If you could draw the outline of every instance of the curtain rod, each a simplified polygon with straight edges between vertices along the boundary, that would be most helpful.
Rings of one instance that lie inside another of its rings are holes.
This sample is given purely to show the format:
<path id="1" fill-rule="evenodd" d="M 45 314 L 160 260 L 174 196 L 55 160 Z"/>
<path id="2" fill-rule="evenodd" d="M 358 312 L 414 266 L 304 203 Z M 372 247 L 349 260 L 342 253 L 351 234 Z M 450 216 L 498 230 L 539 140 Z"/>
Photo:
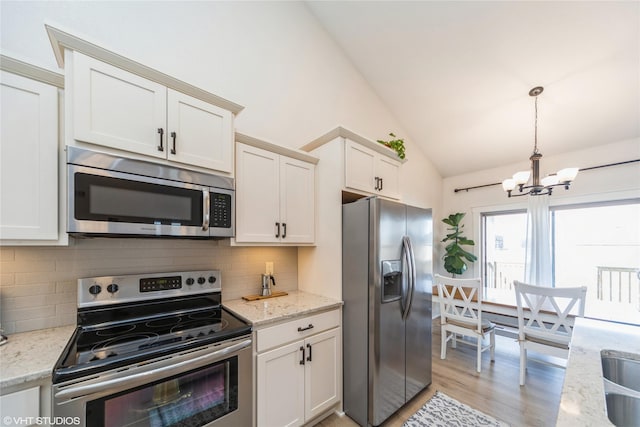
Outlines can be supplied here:
<path id="1" fill-rule="evenodd" d="M 638 162 L 640 162 L 640 159 L 631 160 L 613 163 L 606 164 L 595 166 L 583 168 L 578 169 L 580 172 L 585 171 L 608 167 L 623 165 Z M 480 185 L 454 189 L 454 194 L 459 192 L 464 191 L 468 192 L 470 190 L 487 187 L 494 186 L 503 184 L 500 182 L 496 182 L 498 183 L 493 183 Z"/>

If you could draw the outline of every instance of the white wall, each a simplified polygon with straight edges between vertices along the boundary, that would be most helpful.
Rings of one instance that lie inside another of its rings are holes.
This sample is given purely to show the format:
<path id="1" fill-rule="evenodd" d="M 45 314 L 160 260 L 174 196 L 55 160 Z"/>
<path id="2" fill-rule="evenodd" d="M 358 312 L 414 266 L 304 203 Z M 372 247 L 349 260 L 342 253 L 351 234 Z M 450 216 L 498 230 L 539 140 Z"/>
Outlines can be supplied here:
<path id="1" fill-rule="evenodd" d="M 390 131 L 403 136 L 401 127 L 333 41 L 319 25 L 302 2 L 261 2 L 209 1 L 199 2 L 165 1 L 30 2 L 2 0 L 1 45 L 3 53 L 57 71 L 52 50 L 44 29 L 46 23 L 244 106 L 235 123 L 239 132 L 296 149 L 340 124 L 373 139 L 385 138 Z"/>
<path id="2" fill-rule="evenodd" d="M 0 4 L 0 48 L 3 54 L 58 72 L 52 49 L 44 28 L 45 23 L 246 107 L 234 121 L 239 132 L 291 148 L 299 148 L 340 124 L 372 140 L 386 139 L 389 132 L 406 136 L 399 121 L 393 116 L 307 9 L 303 2 L 143 1 L 40 2 L 3 0 Z M 15 332 L 74 322 L 68 312 L 75 299 L 74 279 L 84 275 L 101 275 L 100 271 L 133 271 L 146 272 L 154 266 L 153 257 L 140 256 L 141 269 L 135 260 L 139 253 L 135 250 L 117 261 L 110 260 L 100 268 L 109 248 L 130 242 L 117 239 L 110 241 L 86 241 L 73 248 L 3 248 L 0 281 L 2 297 L 2 323 Z M 177 245 L 185 253 L 202 253 L 202 258 L 191 268 L 208 268 L 219 265 L 217 259 L 222 256 L 223 279 L 229 272 L 231 290 L 224 297 L 246 294 L 251 283 L 244 281 L 242 259 L 249 257 L 253 260 L 248 270 L 262 272 L 266 256 L 280 260 L 275 269 L 288 275 L 283 285 L 295 288 L 299 283 L 287 281 L 296 269 L 295 248 L 276 249 L 266 254 L 258 248 L 211 249 L 196 242 L 154 241 L 151 245 L 167 259 Z M 420 206 L 439 208 L 442 188 L 440 176 L 412 141 L 406 138 L 408 160 L 401 174 L 404 202 Z M 17 312 L 14 303 L 28 304 L 29 299 L 48 303 L 41 313 L 49 313 L 30 322 L 27 317 L 41 306 L 36 304 Z M 31 260 L 49 258 L 47 265 L 24 277 Z M 78 265 L 59 275 L 56 265 Z M 91 266 L 91 273 L 75 262 L 80 259 Z M 95 249 L 84 252 L 88 245 Z M 62 296 L 54 294 L 71 292 Z"/>
<path id="3" fill-rule="evenodd" d="M 524 153 L 522 162 L 497 168 L 447 178 L 443 180 L 443 217 L 456 212 L 467 212 L 464 220 L 466 236 L 475 240 L 474 254 L 479 255 L 480 232 L 479 221 L 481 212 L 515 209 L 526 209 L 526 197 L 516 197 L 508 198 L 500 185 L 455 193 L 453 189 L 500 182 L 517 171 L 530 169 L 529 153 Z M 625 165 L 580 172 L 568 191 L 561 187 L 554 189 L 550 201 L 550 206 L 625 199 L 640 197 L 640 162 Z M 543 156 L 540 162 L 542 177 L 566 167 L 576 167 L 583 168 L 624 161 L 640 159 L 640 139 L 632 139 L 554 156 Z M 447 274 L 442 265 L 443 245 L 439 243 L 436 253 L 436 271 Z M 463 276 L 480 276 L 480 263 L 476 262 Z M 444 236 L 446 225 L 437 219 L 433 224 L 440 236 Z"/>

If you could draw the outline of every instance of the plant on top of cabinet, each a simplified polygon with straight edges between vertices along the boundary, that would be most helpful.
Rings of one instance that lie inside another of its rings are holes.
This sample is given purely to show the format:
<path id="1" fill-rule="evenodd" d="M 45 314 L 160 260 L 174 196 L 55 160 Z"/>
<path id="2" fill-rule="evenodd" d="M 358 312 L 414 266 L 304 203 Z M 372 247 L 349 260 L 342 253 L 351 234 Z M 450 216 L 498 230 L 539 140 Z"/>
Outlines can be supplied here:
<path id="1" fill-rule="evenodd" d="M 389 148 L 393 149 L 397 154 L 400 159 L 405 159 L 405 151 L 404 140 L 401 138 L 397 138 L 395 134 L 391 132 L 388 135 L 395 139 L 387 141 L 381 140 L 377 140 L 377 142 L 384 145 Z"/>

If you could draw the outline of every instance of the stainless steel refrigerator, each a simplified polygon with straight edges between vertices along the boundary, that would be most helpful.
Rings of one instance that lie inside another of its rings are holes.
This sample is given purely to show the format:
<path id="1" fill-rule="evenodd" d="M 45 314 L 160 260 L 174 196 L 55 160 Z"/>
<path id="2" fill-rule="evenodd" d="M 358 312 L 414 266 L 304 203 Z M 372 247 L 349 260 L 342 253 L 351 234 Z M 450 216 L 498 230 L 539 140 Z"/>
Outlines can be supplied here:
<path id="1" fill-rule="evenodd" d="M 431 383 L 432 264 L 433 228 L 431 210 L 413 207 L 373 197 L 343 205 L 342 267 L 343 309 L 343 361 L 344 383 L 343 403 L 345 413 L 362 426 L 378 426 L 413 397 Z"/>

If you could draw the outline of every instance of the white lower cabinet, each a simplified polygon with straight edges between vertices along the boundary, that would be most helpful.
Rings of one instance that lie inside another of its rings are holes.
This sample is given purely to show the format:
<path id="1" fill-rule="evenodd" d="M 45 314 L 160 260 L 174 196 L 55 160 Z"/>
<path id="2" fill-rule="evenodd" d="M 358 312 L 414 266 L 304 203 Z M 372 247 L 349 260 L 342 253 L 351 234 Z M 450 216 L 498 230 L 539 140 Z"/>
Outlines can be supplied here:
<path id="1" fill-rule="evenodd" d="M 300 426 L 329 410 L 341 400 L 340 380 L 341 346 L 340 310 L 336 310 L 318 315 L 305 317 L 276 326 L 257 331 L 258 350 L 257 363 L 257 425 L 261 427 Z M 291 341 L 297 334 L 304 338 Z M 269 347 L 265 352 L 260 350 Z"/>
<path id="2" fill-rule="evenodd" d="M 28 419 L 35 418 L 40 416 L 40 391 L 38 386 L 0 396 L 0 410 L 4 421 L 11 420 L 7 424 L 15 424 L 19 425 Z"/>

